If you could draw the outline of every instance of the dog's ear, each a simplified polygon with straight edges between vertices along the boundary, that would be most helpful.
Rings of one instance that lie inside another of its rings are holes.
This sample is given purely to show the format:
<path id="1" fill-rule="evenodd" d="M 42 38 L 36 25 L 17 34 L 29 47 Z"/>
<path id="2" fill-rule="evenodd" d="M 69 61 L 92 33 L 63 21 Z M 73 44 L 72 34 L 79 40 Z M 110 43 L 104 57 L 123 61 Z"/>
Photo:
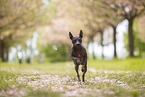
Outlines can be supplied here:
<path id="1" fill-rule="evenodd" d="M 80 32 L 79 36 L 82 38 L 83 36 L 83 31 L 81 29 Z"/>
<path id="2" fill-rule="evenodd" d="M 72 41 L 73 36 L 71 32 L 69 32 L 69 36 Z"/>

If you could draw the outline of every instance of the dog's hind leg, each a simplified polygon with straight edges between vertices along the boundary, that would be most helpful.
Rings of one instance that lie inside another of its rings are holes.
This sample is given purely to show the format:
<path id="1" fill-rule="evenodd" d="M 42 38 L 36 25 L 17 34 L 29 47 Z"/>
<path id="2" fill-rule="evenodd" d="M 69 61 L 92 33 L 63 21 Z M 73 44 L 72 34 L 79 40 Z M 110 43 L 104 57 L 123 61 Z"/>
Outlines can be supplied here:
<path id="1" fill-rule="evenodd" d="M 84 59 L 84 61 L 82 65 L 82 70 L 83 74 L 82 77 L 82 81 L 85 82 L 85 77 L 84 79 L 85 75 L 86 71 L 87 73 L 87 56 L 85 56 Z"/>
<path id="2" fill-rule="evenodd" d="M 78 80 L 80 83 L 80 76 L 78 72 L 78 69 L 79 65 L 75 65 L 75 70 L 77 74 Z"/>
<path id="3" fill-rule="evenodd" d="M 84 79 L 85 75 L 86 71 L 87 73 L 87 65 L 83 65 L 82 68 L 83 75 L 82 76 L 82 81 L 85 82 L 85 77 Z"/>

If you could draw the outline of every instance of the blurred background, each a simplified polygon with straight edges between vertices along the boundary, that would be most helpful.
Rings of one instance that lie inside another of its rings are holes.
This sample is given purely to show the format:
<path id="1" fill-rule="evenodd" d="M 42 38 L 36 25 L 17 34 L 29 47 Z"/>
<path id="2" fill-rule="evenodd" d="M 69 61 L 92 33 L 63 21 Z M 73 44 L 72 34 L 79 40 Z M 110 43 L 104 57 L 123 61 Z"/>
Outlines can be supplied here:
<path id="1" fill-rule="evenodd" d="M 83 40 L 83 46 L 87 49 L 89 58 L 96 59 L 103 59 L 108 60 L 116 58 L 123 59 L 128 57 L 132 57 L 145 58 L 145 0 L 0 0 L 0 62 L 9 62 L 11 63 L 16 62 L 20 63 L 43 62 L 54 62 L 67 61 L 71 60 L 71 56 L 70 56 L 72 44 L 67 32 L 71 31 L 74 36 L 79 34 L 80 30 L 83 30 L 84 35 Z"/>

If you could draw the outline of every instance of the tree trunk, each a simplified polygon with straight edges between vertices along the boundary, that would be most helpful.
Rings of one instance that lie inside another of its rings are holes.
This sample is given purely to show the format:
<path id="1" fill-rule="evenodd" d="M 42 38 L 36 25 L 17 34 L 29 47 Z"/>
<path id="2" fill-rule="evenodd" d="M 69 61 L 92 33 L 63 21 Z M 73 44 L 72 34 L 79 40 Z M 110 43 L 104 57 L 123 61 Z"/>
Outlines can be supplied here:
<path id="1" fill-rule="evenodd" d="M 134 56 L 134 43 L 133 30 L 133 24 L 134 18 L 130 18 L 129 20 L 128 18 L 129 23 L 128 30 L 129 44 L 129 56 L 132 57 Z"/>
<path id="2" fill-rule="evenodd" d="M 4 52 L 4 44 L 2 40 L 0 40 L 0 56 L 3 63 L 5 61 Z"/>
<path id="3" fill-rule="evenodd" d="M 100 31 L 101 39 L 102 52 L 102 59 L 104 59 L 104 50 L 103 39 L 104 41 L 103 36 L 103 31 Z"/>
<path id="4" fill-rule="evenodd" d="M 1 30 L 0 33 L 0 62 L 2 58 L 2 43 L 1 34 Z"/>
<path id="5" fill-rule="evenodd" d="M 9 48 L 7 46 L 5 47 L 4 58 L 5 62 L 8 62 L 9 52 Z"/>
<path id="6" fill-rule="evenodd" d="M 93 59 L 97 59 L 96 58 L 94 50 L 94 40 L 93 42 L 92 53 L 92 54 Z"/>
<path id="7" fill-rule="evenodd" d="M 8 60 L 8 56 L 9 52 L 8 47 L 3 44 L 5 43 L 2 43 L 2 62 L 7 62 Z"/>
<path id="8" fill-rule="evenodd" d="M 26 60 L 26 61 L 29 65 L 31 62 L 31 57 L 28 57 Z"/>
<path id="9" fill-rule="evenodd" d="M 0 61 L 2 58 L 2 40 L 0 38 Z"/>
<path id="10" fill-rule="evenodd" d="M 116 36 L 117 32 L 116 31 L 116 27 L 113 27 L 113 38 L 114 50 L 114 58 L 117 58 L 117 54 L 116 45 Z"/>

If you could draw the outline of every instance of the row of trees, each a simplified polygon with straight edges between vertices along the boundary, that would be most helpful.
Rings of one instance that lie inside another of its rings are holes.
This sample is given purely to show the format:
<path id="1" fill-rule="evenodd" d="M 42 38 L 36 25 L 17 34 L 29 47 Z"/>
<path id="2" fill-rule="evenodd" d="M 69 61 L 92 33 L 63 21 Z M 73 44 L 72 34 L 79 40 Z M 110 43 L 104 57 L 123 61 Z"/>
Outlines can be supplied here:
<path id="1" fill-rule="evenodd" d="M 91 0 L 87 0 L 85 6 L 87 6 L 89 10 L 89 11 L 94 19 L 90 22 L 93 23 L 97 21 L 95 29 L 99 31 L 95 31 L 98 32 L 100 32 L 101 36 L 103 33 L 103 31 L 107 26 L 112 27 L 113 31 L 113 37 L 114 51 L 114 55 L 115 59 L 117 57 L 116 48 L 116 36 L 117 32 L 116 31 L 118 24 L 122 22 L 123 20 L 127 19 L 128 21 L 128 34 L 129 52 L 129 56 L 132 57 L 134 56 L 134 35 L 133 28 L 134 20 L 138 17 L 142 15 L 145 15 L 145 1 L 143 0 Z M 101 40 L 101 44 L 103 47 L 102 42 L 102 41 Z M 84 3 L 83 0 L 82 3 Z M 104 38 L 102 36 L 100 37 Z M 103 26 L 102 24 L 103 22 Z M 100 39 L 102 40 L 104 39 Z M 90 25 L 89 26 L 90 28 Z"/>
<path id="2" fill-rule="evenodd" d="M 26 40 L 32 36 L 32 34 L 38 27 L 49 24 L 50 23 L 50 19 L 52 15 L 50 17 L 48 13 L 50 9 L 51 11 L 51 6 L 47 6 L 45 2 L 42 2 L 42 0 L 0 0 L 0 59 L 1 57 L 2 61 L 6 61 L 8 60 L 8 56 L 9 48 L 13 46 L 16 47 L 16 46 L 21 44 L 22 47 L 26 48 Z"/>
<path id="3" fill-rule="evenodd" d="M 80 1 L 72 0 L 64 0 L 62 1 L 54 0 L 57 6 L 56 5 L 57 14 L 56 12 L 56 17 L 52 20 L 52 24 L 50 28 L 53 29 L 52 34 L 54 35 L 53 31 L 54 33 L 55 31 L 55 35 L 53 40 L 52 41 L 57 44 L 57 43 L 67 45 L 71 43 L 70 41 L 66 41 L 67 39 L 68 38 L 63 35 L 68 36 L 68 32 L 71 31 L 74 33 L 78 33 L 79 29 L 83 29 L 85 33 L 85 43 L 89 44 L 90 42 L 94 42 L 98 41 L 98 43 L 102 46 L 102 50 L 105 45 L 106 45 L 110 43 L 110 41 L 105 43 L 104 41 L 104 37 L 105 31 L 110 29 L 111 27 L 113 33 L 112 40 L 114 47 L 114 58 L 117 58 L 117 50 L 116 45 L 117 39 L 116 34 L 117 36 L 117 30 L 118 24 L 122 22 L 124 20 L 128 20 L 128 40 L 127 44 L 128 46 L 129 56 L 132 57 L 134 56 L 135 44 L 134 42 L 138 36 L 134 36 L 134 32 L 133 28 L 134 26 L 135 20 L 139 20 L 139 18 L 145 15 L 145 1 L 143 0 L 84 0 L 78 0 Z M 53 41 L 58 39 L 58 43 Z M 99 41 L 95 38 L 98 37 Z M 102 57 L 104 57 L 103 53 L 102 52 Z M 64 38 L 59 38 L 60 36 Z M 93 56 L 95 59 L 95 54 L 94 56 Z M 50 40 L 52 39 L 48 39 L 49 40 Z"/>
<path id="4" fill-rule="evenodd" d="M 72 31 L 76 36 L 81 28 L 84 32 L 84 41 L 87 45 L 91 42 L 97 41 L 101 46 L 103 50 L 104 45 L 109 44 L 111 41 L 104 43 L 104 37 L 105 31 L 111 28 L 113 33 L 112 40 L 114 47 L 114 58 L 118 57 L 117 56 L 116 44 L 117 40 L 116 36 L 117 34 L 117 28 L 118 24 L 124 20 L 128 20 L 128 44 L 129 56 L 132 57 L 134 56 L 134 34 L 133 29 L 134 25 L 134 21 L 137 20 L 140 22 L 140 17 L 145 15 L 145 0 L 84 0 L 61 0 L 63 1 L 57 0 L 14 0 L 0 0 L 0 56 L 3 61 L 7 61 L 9 48 L 13 46 L 17 46 L 19 43 L 23 48 L 27 39 L 31 37 L 33 32 L 36 30 L 40 32 L 39 43 L 40 48 L 45 46 L 49 44 L 50 46 L 58 45 L 58 47 L 65 47 L 66 52 L 65 54 L 67 58 L 69 55 L 71 46 L 71 42 L 67 36 L 69 31 Z M 139 35 L 139 39 L 144 43 L 143 30 L 142 24 L 138 23 L 137 26 L 140 25 L 137 30 Z M 102 53 L 102 57 L 104 56 Z M 43 52 L 43 47 L 42 50 Z M 95 59 L 95 54 L 94 57 Z"/>

